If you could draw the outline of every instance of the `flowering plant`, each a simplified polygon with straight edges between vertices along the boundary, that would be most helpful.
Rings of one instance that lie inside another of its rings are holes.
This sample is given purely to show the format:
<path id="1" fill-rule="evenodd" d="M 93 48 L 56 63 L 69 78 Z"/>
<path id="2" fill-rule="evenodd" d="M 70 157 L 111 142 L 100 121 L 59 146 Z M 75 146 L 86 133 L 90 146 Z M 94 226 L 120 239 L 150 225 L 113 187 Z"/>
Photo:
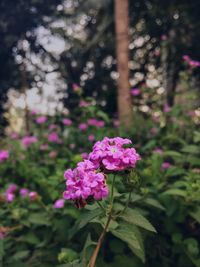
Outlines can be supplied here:
<path id="1" fill-rule="evenodd" d="M 69 169 L 65 171 L 64 176 L 67 187 L 63 194 L 63 198 L 69 200 L 73 201 L 76 207 L 82 208 L 91 203 L 91 201 L 99 206 L 89 212 L 89 218 L 94 219 L 95 217 L 99 217 L 99 222 L 103 225 L 103 230 L 100 236 L 95 249 L 89 261 L 89 267 L 94 267 L 96 262 L 97 257 L 105 236 L 108 231 L 110 231 L 116 236 L 126 242 L 130 245 L 130 240 L 125 229 L 130 227 L 128 235 L 129 234 L 135 237 L 135 243 L 131 242 L 132 249 L 134 252 L 138 250 L 142 252 L 141 240 L 136 238 L 132 228 L 130 224 L 137 224 L 132 216 L 139 216 L 141 221 L 147 230 L 155 231 L 154 227 L 140 214 L 128 208 L 134 183 L 137 179 L 133 172 L 137 162 L 141 158 L 134 148 L 128 146 L 132 144 L 131 140 L 119 137 L 111 138 L 106 137 L 101 141 L 99 141 L 94 144 L 92 152 L 89 154 L 88 159 L 78 163 L 75 169 Z M 120 179 L 121 175 L 126 184 L 128 181 L 129 189 L 129 195 L 124 205 L 120 205 L 120 209 L 114 209 L 114 200 L 117 194 L 115 187 L 116 178 Z M 116 223 L 118 227 L 114 228 L 110 227 L 112 223 Z M 107 184 L 107 180 L 110 185 L 110 191 Z M 77 230 L 76 225 L 72 233 Z M 110 183 L 110 177 L 112 174 L 112 179 Z"/>

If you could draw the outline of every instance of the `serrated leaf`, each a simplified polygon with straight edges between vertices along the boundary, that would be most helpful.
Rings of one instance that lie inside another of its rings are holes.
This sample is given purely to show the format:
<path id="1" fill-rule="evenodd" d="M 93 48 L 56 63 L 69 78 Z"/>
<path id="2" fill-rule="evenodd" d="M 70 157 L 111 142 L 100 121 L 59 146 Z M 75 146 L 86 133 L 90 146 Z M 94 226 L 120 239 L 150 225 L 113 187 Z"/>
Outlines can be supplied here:
<path id="1" fill-rule="evenodd" d="M 156 232 L 156 230 L 153 226 L 141 213 L 134 209 L 128 208 L 127 208 L 125 212 L 120 216 L 123 220 L 134 225 L 136 225 L 149 231 Z"/>

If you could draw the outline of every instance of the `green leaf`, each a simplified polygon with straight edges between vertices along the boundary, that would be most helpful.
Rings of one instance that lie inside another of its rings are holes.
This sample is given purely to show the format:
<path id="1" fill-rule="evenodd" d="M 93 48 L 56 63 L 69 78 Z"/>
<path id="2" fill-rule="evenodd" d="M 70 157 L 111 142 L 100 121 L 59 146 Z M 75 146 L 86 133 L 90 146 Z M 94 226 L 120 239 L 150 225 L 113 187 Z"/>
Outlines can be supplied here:
<path id="1" fill-rule="evenodd" d="M 130 244 L 129 247 L 135 255 L 139 257 L 141 259 L 144 264 L 145 260 L 145 253 L 143 241 L 141 234 L 139 230 L 136 226 L 132 226 L 134 227 L 134 231 L 137 238 L 140 244 L 141 249 L 137 249 L 133 247 Z"/>
<path id="2" fill-rule="evenodd" d="M 122 216 L 120 216 L 123 220 L 129 223 L 136 225 L 149 231 L 156 232 L 156 230 L 153 226 L 141 213 L 134 209 L 127 208 L 125 212 L 124 212 Z"/>
<path id="3" fill-rule="evenodd" d="M 20 237 L 20 241 L 26 242 L 30 244 L 36 245 L 36 244 L 40 243 L 40 241 L 38 237 L 34 234 L 30 232 L 28 233 L 27 234 Z"/>
<path id="4" fill-rule="evenodd" d="M 197 211 L 193 212 L 191 212 L 189 213 L 192 218 L 194 218 L 200 225 L 200 208 L 198 208 Z"/>
<path id="5" fill-rule="evenodd" d="M 80 215 L 78 220 L 77 220 L 75 224 L 72 228 L 69 234 L 69 239 L 71 239 L 75 233 L 85 226 L 92 220 L 98 216 L 102 214 L 102 210 L 99 208 L 97 208 L 97 209 L 85 212 Z"/>
<path id="6" fill-rule="evenodd" d="M 194 154 L 199 154 L 199 147 L 196 145 L 187 145 L 183 147 L 182 152 Z"/>
<path id="7" fill-rule="evenodd" d="M 165 210 L 165 208 L 158 200 L 151 198 L 146 198 L 144 201 L 145 203 L 153 207 L 163 210 Z"/>
<path id="8" fill-rule="evenodd" d="M 173 188 L 168 190 L 164 192 L 163 191 L 163 195 L 172 195 L 177 196 L 186 197 L 187 195 L 186 191 L 179 189 L 178 189 Z"/>
<path id="9" fill-rule="evenodd" d="M 3 241 L 4 243 L 3 239 L 0 239 L 0 264 L 3 258 L 4 252 L 4 246 Z"/>
<path id="10" fill-rule="evenodd" d="M 23 250 L 25 251 L 20 251 L 15 253 L 12 257 L 13 259 L 17 260 L 21 260 L 27 258 L 30 252 L 29 250 Z"/>
<path id="11" fill-rule="evenodd" d="M 45 225 L 47 226 L 51 224 L 47 217 L 46 217 L 44 213 L 33 213 L 29 215 L 28 221 L 32 223 L 32 224 L 41 225 Z"/>
<path id="12" fill-rule="evenodd" d="M 127 243 L 130 247 L 138 250 L 142 250 L 142 248 L 139 241 L 136 233 L 135 232 L 135 228 L 134 226 L 130 224 L 125 222 L 122 222 L 118 225 L 120 226 L 116 229 L 112 230 L 111 231 L 113 235 Z"/>

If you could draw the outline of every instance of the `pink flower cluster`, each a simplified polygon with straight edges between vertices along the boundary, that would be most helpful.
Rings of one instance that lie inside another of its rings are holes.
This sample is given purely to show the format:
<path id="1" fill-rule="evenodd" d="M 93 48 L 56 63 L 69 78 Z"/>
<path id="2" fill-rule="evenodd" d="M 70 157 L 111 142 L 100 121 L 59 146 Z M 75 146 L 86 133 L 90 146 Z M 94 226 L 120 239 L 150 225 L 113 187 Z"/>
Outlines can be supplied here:
<path id="1" fill-rule="evenodd" d="M 135 167 L 137 161 L 141 159 L 139 155 L 134 148 L 127 148 L 124 146 L 132 144 L 131 140 L 118 137 L 114 138 L 110 138 L 106 137 L 101 141 L 96 142 L 94 146 L 93 145 L 93 150 L 89 155 L 89 160 L 93 162 L 98 169 L 100 167 L 106 170 L 113 171 L 121 171 L 127 169 L 129 169 Z"/>
<path id="2" fill-rule="evenodd" d="M 112 138 L 105 137 L 102 141 L 97 141 L 93 147 L 93 151 L 89 155 L 89 159 L 84 160 L 83 162 L 79 162 L 77 166 L 74 170 L 70 169 L 66 170 L 64 174 L 66 181 L 66 190 L 63 194 L 63 198 L 72 200 L 80 206 L 84 206 L 87 202 L 87 198 L 92 198 L 96 200 L 101 200 L 109 195 L 109 190 L 106 184 L 106 176 L 104 172 L 109 171 L 120 171 L 128 169 L 135 167 L 136 163 L 140 158 L 135 149 L 127 147 L 126 146 L 132 144 L 131 140 L 118 137 Z"/>
<path id="3" fill-rule="evenodd" d="M 192 60 L 188 55 L 184 55 L 183 58 L 183 60 L 189 64 L 189 66 L 194 67 L 200 67 L 200 61 Z"/>
<path id="4" fill-rule="evenodd" d="M 25 136 L 24 138 L 23 136 L 21 143 L 22 141 L 22 145 L 26 148 L 27 148 L 32 144 L 36 143 L 38 141 L 37 137 L 33 136 Z"/>
<path id="5" fill-rule="evenodd" d="M 2 162 L 8 159 L 9 157 L 9 152 L 6 150 L 1 150 L 0 153 L 0 162 Z"/>
<path id="6" fill-rule="evenodd" d="M 16 196 L 17 190 L 18 190 L 18 186 L 15 184 L 10 184 L 6 190 L 5 193 L 5 198 L 7 202 L 13 202 Z M 19 194 L 22 198 L 29 197 L 30 200 L 33 201 L 37 199 L 38 197 L 38 196 L 37 192 L 33 191 L 28 191 L 30 190 L 26 188 L 22 188 L 20 189 L 19 190 Z"/>
<path id="7" fill-rule="evenodd" d="M 50 142 L 57 143 L 61 143 L 61 141 L 57 133 L 55 132 L 53 132 L 49 134 L 48 137 L 48 141 Z"/>
<path id="8" fill-rule="evenodd" d="M 92 119 L 88 119 L 87 124 L 88 122 L 88 125 L 102 128 L 103 127 L 105 126 L 105 122 L 101 120 L 98 120 L 94 118 L 90 118 Z"/>
<path id="9" fill-rule="evenodd" d="M 73 170 L 69 169 L 64 173 L 64 176 L 66 180 L 67 189 L 63 194 L 64 199 L 69 199 L 74 200 L 81 199 L 86 200 L 90 197 L 92 197 L 97 200 L 100 200 L 107 197 L 109 192 L 108 188 L 105 182 L 105 175 L 102 173 L 97 171 L 94 164 L 90 161 L 89 160 L 85 160 L 82 162 L 78 163 L 78 167 Z"/>

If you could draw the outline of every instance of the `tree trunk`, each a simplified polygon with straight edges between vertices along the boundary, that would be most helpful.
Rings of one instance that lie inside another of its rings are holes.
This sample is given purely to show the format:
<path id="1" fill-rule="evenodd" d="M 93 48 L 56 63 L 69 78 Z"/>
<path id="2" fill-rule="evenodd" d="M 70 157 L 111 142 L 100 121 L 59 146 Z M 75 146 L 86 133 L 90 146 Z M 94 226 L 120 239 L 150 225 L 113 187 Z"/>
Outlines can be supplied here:
<path id="1" fill-rule="evenodd" d="M 129 60 L 129 29 L 128 0 L 115 0 L 115 19 L 116 41 L 116 49 L 117 65 L 118 75 L 119 73 L 118 82 L 118 110 L 120 125 L 125 127 L 126 130 L 130 129 L 132 120 L 132 107 L 130 95 L 129 72 L 129 68 L 128 64 Z"/>

